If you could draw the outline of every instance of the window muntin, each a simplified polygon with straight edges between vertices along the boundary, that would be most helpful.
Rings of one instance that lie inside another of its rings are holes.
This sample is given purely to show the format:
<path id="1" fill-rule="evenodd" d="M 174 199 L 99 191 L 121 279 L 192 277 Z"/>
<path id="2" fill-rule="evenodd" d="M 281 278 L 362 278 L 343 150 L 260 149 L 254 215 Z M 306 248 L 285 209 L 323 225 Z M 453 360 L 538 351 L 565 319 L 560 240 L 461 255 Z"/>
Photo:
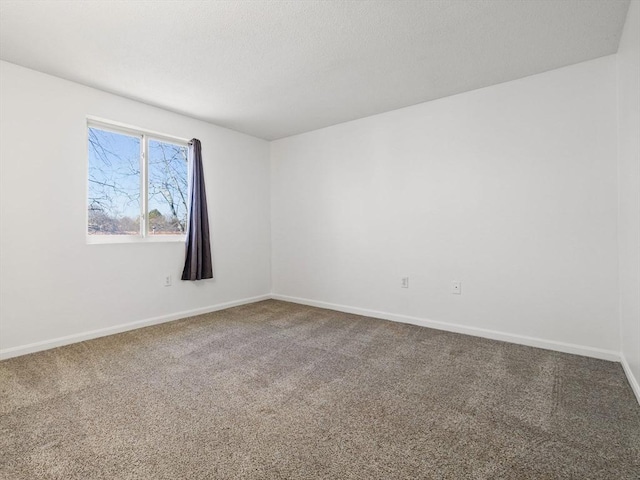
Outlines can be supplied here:
<path id="1" fill-rule="evenodd" d="M 187 142 L 118 126 L 88 121 L 87 237 L 91 244 L 115 241 L 127 241 L 184 239 L 187 215 Z"/>

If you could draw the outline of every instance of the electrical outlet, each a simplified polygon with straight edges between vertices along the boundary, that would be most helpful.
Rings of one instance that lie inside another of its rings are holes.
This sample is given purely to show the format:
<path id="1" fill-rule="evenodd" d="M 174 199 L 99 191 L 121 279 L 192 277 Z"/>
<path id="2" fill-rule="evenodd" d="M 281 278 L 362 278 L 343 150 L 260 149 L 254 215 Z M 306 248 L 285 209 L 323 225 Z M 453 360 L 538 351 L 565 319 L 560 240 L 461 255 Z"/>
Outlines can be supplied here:
<path id="1" fill-rule="evenodd" d="M 401 279 L 401 288 L 409 288 L 409 277 L 404 277 L 402 278 Z"/>
<path id="2" fill-rule="evenodd" d="M 167 287 L 171 286 L 172 284 L 172 278 L 170 274 L 166 274 L 164 278 L 164 286 Z"/>
<path id="3" fill-rule="evenodd" d="M 459 281 L 453 281 L 452 284 L 452 292 L 450 293 L 460 295 L 461 293 L 461 282 Z"/>

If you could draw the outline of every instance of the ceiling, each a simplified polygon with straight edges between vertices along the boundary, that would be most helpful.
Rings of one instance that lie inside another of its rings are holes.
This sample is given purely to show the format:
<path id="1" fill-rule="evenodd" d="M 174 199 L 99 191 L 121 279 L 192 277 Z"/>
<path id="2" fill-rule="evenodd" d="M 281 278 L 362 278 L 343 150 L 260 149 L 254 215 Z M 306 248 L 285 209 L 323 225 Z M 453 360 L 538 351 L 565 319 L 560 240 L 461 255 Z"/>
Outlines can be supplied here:
<path id="1" fill-rule="evenodd" d="M 617 52 L 629 0 L 504 0 L 268 1 L 264 0 L 204 1 L 173 0 L 0 1 L 0 59 L 263 138 L 271 140 L 531 75 Z"/>

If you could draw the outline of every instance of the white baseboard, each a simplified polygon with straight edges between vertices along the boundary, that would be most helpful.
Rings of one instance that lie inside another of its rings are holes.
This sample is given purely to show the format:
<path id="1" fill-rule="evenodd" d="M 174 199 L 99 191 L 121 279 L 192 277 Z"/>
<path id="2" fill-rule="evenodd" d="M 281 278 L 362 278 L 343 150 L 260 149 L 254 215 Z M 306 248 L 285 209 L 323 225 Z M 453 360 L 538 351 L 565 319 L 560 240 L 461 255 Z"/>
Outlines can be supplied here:
<path id="1" fill-rule="evenodd" d="M 480 337 L 550 350 L 619 362 L 621 358 L 618 352 L 586 346 L 507 333 L 486 329 L 415 317 L 348 306 L 277 294 L 272 294 L 272 298 L 279 300 L 365 316 L 426 327 L 430 328 Z"/>
<path id="2" fill-rule="evenodd" d="M 272 298 L 270 294 L 262 295 L 214 305 L 191 310 L 183 311 L 138 321 L 66 336 L 0 350 L 0 360 L 36 352 L 70 344 L 114 334 L 171 321 L 221 310 L 269 299 Z"/>
<path id="3" fill-rule="evenodd" d="M 620 360 L 623 368 L 632 390 L 634 393 L 639 404 L 640 404 L 640 385 L 639 381 L 635 377 L 632 371 L 630 366 L 622 354 Z"/>
<path id="4" fill-rule="evenodd" d="M 278 300 L 348 313 L 415 325 L 529 346 L 612 361 L 620 362 L 634 394 L 640 404 L 640 386 L 624 356 L 614 351 L 514 334 L 415 317 L 330 303 L 326 302 L 277 294 L 267 294 L 218 304 L 109 327 L 0 350 L 0 360 L 6 359 L 53 348 L 92 339 L 185 318 L 270 299 Z"/>

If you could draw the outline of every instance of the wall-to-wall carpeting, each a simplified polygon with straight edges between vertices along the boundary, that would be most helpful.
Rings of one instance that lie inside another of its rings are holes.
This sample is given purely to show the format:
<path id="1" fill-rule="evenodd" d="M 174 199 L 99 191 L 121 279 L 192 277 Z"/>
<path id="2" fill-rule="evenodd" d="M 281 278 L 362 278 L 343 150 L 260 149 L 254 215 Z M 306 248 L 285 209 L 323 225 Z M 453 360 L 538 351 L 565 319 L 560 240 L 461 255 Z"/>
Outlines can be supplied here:
<path id="1" fill-rule="evenodd" d="M 262 479 L 569 478 L 636 479 L 640 477 L 640 409 L 619 364 L 271 300 L 93 340 L 0 362 L 0 479 Z"/>

